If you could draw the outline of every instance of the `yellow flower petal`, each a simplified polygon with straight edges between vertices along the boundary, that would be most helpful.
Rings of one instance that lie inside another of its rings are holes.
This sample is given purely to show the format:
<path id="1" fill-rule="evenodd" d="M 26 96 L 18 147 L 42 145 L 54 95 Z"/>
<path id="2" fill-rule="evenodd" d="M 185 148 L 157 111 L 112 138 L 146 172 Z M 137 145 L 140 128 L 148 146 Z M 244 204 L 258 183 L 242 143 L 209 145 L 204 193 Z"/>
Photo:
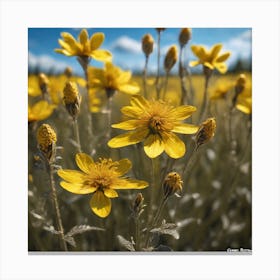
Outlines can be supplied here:
<path id="1" fill-rule="evenodd" d="M 95 50 L 99 48 L 102 44 L 104 40 L 105 36 L 104 33 L 100 33 L 102 32 L 93 34 L 90 40 L 90 42 L 91 50 Z"/>
<path id="2" fill-rule="evenodd" d="M 222 44 L 218 44 L 214 45 L 210 51 L 210 61 L 216 58 L 218 54 L 222 48 Z"/>
<path id="3" fill-rule="evenodd" d="M 122 71 L 121 70 L 120 75 L 118 78 L 118 83 L 123 84 L 127 83 L 131 78 L 132 74 L 130 71 Z"/>
<path id="4" fill-rule="evenodd" d="M 60 184 L 61 187 L 70 192 L 76 194 L 87 194 L 95 192 L 97 188 L 93 187 L 89 185 L 80 184 L 76 183 L 71 183 L 63 181 L 61 181 Z"/>
<path id="5" fill-rule="evenodd" d="M 144 143 L 144 150 L 148 157 L 153 158 L 154 158 L 160 155 L 164 150 L 164 144 L 161 140 L 158 134 L 152 134 L 148 136 Z"/>
<path id="6" fill-rule="evenodd" d="M 110 61 L 112 60 L 112 56 L 110 52 L 106 50 L 101 50 L 97 49 L 99 50 L 95 50 L 91 52 L 91 57 L 95 59 L 95 60 L 102 61 Z"/>
<path id="7" fill-rule="evenodd" d="M 183 123 L 178 123 L 176 124 L 175 124 L 172 130 L 172 132 L 174 132 L 184 134 L 193 134 L 197 132 L 199 128 L 200 127 L 195 125 Z"/>
<path id="8" fill-rule="evenodd" d="M 230 57 L 230 52 L 227 52 L 223 54 L 216 59 L 216 62 L 223 62 L 228 59 L 229 55 Z"/>
<path id="9" fill-rule="evenodd" d="M 58 39 L 58 42 L 61 47 L 66 50 L 70 53 L 72 52 L 71 46 L 67 43 L 61 39 Z"/>
<path id="10" fill-rule="evenodd" d="M 108 142 L 108 146 L 112 148 L 117 148 L 126 146 L 138 143 L 142 141 L 147 135 L 149 131 L 147 131 L 149 130 L 144 128 L 142 129 L 136 130 L 131 132 L 119 135 L 113 138 Z"/>
<path id="11" fill-rule="evenodd" d="M 131 160 L 125 159 L 121 159 L 123 160 L 118 161 L 118 166 L 116 166 L 116 169 L 115 169 L 119 176 L 121 176 L 125 174 L 131 169 L 132 165 L 133 164 L 129 161 Z"/>
<path id="12" fill-rule="evenodd" d="M 186 150 L 184 142 L 178 138 L 175 134 L 171 133 L 165 133 L 161 136 L 163 136 L 163 139 L 165 148 L 165 152 L 172 158 L 179 158 L 185 155 Z"/>
<path id="13" fill-rule="evenodd" d="M 126 84 L 124 85 L 119 86 L 119 91 L 120 91 L 127 94 L 132 94 L 130 95 L 136 94 L 140 91 L 140 87 L 138 85 Z"/>
<path id="14" fill-rule="evenodd" d="M 76 153 L 75 159 L 78 166 L 81 170 L 87 174 L 89 174 L 91 170 L 91 167 L 94 163 L 93 159 L 91 157 L 84 153 L 78 153 L 77 155 Z"/>
<path id="15" fill-rule="evenodd" d="M 171 110 L 171 115 L 174 119 L 179 120 L 183 120 L 189 117 L 196 111 L 196 107 L 187 105 L 183 105 L 181 106 L 180 106 Z"/>
<path id="16" fill-rule="evenodd" d="M 223 74 L 226 73 L 227 69 L 227 65 L 225 63 L 221 62 L 222 63 L 216 63 L 214 64 L 218 71 Z"/>
<path id="17" fill-rule="evenodd" d="M 209 62 L 205 62 L 202 64 L 206 67 L 208 67 L 208 68 L 213 70 L 214 68 L 213 64 Z"/>
<path id="18" fill-rule="evenodd" d="M 111 186 L 111 188 L 116 189 L 143 189 L 147 187 L 148 186 L 148 182 L 144 181 L 127 178 L 128 179 L 119 179 L 115 184 Z"/>
<path id="19" fill-rule="evenodd" d="M 143 110 L 139 108 L 131 106 L 124 106 L 121 110 L 121 112 L 125 115 L 133 118 L 137 118 L 141 116 L 143 114 Z"/>
<path id="20" fill-rule="evenodd" d="M 135 96 L 131 99 L 130 104 L 131 102 L 131 105 L 135 107 L 135 106 L 140 108 L 141 110 L 145 110 L 146 108 L 150 106 L 148 102 L 143 96 L 139 95 L 136 96 Z"/>
<path id="21" fill-rule="evenodd" d="M 110 213 L 111 209 L 111 200 L 104 195 L 102 191 L 96 191 L 93 195 L 90 201 L 90 206 L 93 212 L 98 216 L 102 218 L 103 218 L 107 217 Z"/>
<path id="22" fill-rule="evenodd" d="M 55 49 L 55 52 L 58 53 L 63 54 L 67 56 L 72 56 L 72 51 L 71 53 L 65 50 L 59 49 Z"/>
<path id="23" fill-rule="evenodd" d="M 88 33 L 86 29 L 84 29 L 80 32 L 79 36 L 79 40 L 82 45 L 85 46 L 88 40 Z"/>
<path id="24" fill-rule="evenodd" d="M 139 125 L 139 121 L 137 120 L 127 120 L 129 121 L 125 121 L 117 124 L 110 125 L 114 128 L 116 128 L 126 130 L 132 130 L 136 129 Z"/>
<path id="25" fill-rule="evenodd" d="M 202 63 L 199 62 L 201 61 L 190 61 L 189 65 L 190 67 L 194 67 Z"/>
<path id="26" fill-rule="evenodd" d="M 113 189 L 109 188 L 105 188 L 107 189 L 104 189 L 104 195 L 109 198 L 114 198 L 118 197 L 118 193 Z"/>
<path id="27" fill-rule="evenodd" d="M 69 182 L 74 183 L 80 183 L 80 184 L 84 183 L 85 179 L 85 174 L 79 171 L 66 169 L 61 169 L 57 171 L 57 174 L 63 179 Z"/>

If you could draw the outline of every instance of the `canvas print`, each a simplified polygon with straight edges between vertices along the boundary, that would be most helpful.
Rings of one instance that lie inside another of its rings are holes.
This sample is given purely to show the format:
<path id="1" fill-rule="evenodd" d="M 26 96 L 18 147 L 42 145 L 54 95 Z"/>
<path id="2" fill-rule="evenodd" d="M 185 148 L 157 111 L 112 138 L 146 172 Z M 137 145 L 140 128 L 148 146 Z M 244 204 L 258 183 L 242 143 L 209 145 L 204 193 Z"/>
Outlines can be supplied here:
<path id="1" fill-rule="evenodd" d="M 251 252 L 252 248 L 252 52 L 252 29 L 247 28 L 28 28 L 28 252 L 35 252 L 135 252 L 150 253 L 203 252 Z"/>

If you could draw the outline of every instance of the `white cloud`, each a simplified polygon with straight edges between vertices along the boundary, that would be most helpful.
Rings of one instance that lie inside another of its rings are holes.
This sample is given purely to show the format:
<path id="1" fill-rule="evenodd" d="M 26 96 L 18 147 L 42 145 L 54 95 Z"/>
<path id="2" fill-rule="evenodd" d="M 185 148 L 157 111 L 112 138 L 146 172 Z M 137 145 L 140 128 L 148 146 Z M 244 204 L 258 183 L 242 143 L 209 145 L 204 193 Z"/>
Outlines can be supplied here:
<path id="1" fill-rule="evenodd" d="M 127 36 L 121 36 L 112 44 L 112 48 L 116 50 L 117 50 L 133 54 L 138 54 L 142 52 L 141 43 Z"/>
<path id="2" fill-rule="evenodd" d="M 235 63 L 237 59 L 241 58 L 242 59 L 249 59 L 252 55 L 251 51 L 252 43 L 251 39 L 252 37 L 251 30 L 247 30 L 241 34 L 237 37 L 231 39 L 224 43 L 224 47 L 223 49 L 231 52 L 231 56 L 229 59 L 228 63 L 230 64 Z"/>
<path id="3" fill-rule="evenodd" d="M 28 55 L 28 65 L 33 68 L 38 67 L 42 70 L 44 71 L 48 71 L 51 69 L 57 71 L 64 71 L 64 70 L 67 66 L 68 65 L 64 62 L 58 61 L 48 55 L 34 55 L 33 53 L 29 52 Z"/>

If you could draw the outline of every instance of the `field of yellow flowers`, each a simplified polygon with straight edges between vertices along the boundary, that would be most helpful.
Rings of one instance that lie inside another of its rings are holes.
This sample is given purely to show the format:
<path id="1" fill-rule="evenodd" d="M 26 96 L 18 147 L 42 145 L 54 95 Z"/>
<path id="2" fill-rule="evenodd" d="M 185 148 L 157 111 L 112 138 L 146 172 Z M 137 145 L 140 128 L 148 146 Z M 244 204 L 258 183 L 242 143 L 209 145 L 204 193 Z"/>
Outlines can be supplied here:
<path id="1" fill-rule="evenodd" d="M 164 59 L 160 60 L 160 40 L 166 28 L 157 28 L 157 39 L 148 34 L 143 34 L 142 41 L 143 58 L 145 65 L 142 75 L 133 76 L 131 71 L 124 70 L 113 64 L 114 54 L 101 48 L 106 34 L 100 33 L 89 34 L 84 28 L 77 38 L 66 32 L 61 33 L 56 52 L 66 56 L 74 56 L 85 74 L 81 77 L 75 76 L 69 66 L 62 75 L 48 76 L 44 73 L 28 75 L 28 251 L 142 251 L 146 252 L 165 251 L 225 251 L 229 248 L 252 248 L 251 175 L 252 89 L 250 72 L 227 74 L 227 61 L 231 53 L 223 52 L 223 44 L 216 44 L 209 50 L 202 46 L 191 45 L 192 29 L 183 27 L 178 35 L 179 49 L 171 43 Z M 148 76 L 150 55 L 158 55 L 158 70 L 156 75 Z M 187 64 L 183 55 L 184 51 L 192 52 L 197 59 Z M 203 67 L 203 75 L 191 75 L 193 67 Z M 103 61 L 103 67 L 99 68 L 91 66 L 92 60 Z M 155 54 L 154 45 L 156 41 L 158 46 Z M 177 74 L 170 73 L 175 69 Z"/>

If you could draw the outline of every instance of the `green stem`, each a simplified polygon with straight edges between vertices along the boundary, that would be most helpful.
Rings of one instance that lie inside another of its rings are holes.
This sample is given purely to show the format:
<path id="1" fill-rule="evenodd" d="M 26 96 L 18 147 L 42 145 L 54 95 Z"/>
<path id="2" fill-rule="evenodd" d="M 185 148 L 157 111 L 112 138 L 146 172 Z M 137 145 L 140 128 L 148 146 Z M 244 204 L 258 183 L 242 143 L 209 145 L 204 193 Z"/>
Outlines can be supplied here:
<path id="1" fill-rule="evenodd" d="M 75 120 L 77 119 L 73 120 L 73 127 L 75 138 L 76 144 L 77 142 L 78 148 L 77 146 L 78 153 L 81 153 L 81 146 L 80 141 L 79 130 L 77 120 Z"/>
<path id="2" fill-rule="evenodd" d="M 160 95 L 160 87 L 159 83 L 160 69 L 160 40 L 161 32 L 158 32 L 158 40 L 157 45 L 158 45 L 157 62 L 157 73 L 155 85 L 156 84 L 157 99 L 159 99 Z"/>
<path id="3" fill-rule="evenodd" d="M 53 166 L 50 162 L 49 164 L 49 170 L 50 184 L 52 196 L 52 199 L 54 207 L 56 218 L 59 234 L 61 246 L 63 251 L 68 251 L 67 246 L 64 235 L 64 229 L 62 223 L 61 215 L 58 202 L 56 189 L 55 186 L 53 174 L 54 170 L 53 171 Z"/>
<path id="4" fill-rule="evenodd" d="M 207 114 L 209 102 L 209 98 L 207 93 L 208 89 L 209 82 L 210 78 L 210 75 L 205 75 L 205 81 L 204 94 L 203 99 L 202 108 L 200 113 L 199 122 L 200 123 L 204 120 Z"/>
<path id="5" fill-rule="evenodd" d="M 147 72 L 148 62 L 149 56 L 146 56 L 144 69 L 143 72 L 143 82 L 144 96 L 145 98 L 149 97 L 147 95 Z"/>
<path id="6" fill-rule="evenodd" d="M 179 60 L 179 74 L 181 85 L 181 99 L 180 104 L 183 105 L 186 99 L 187 103 L 188 104 L 189 104 L 189 100 L 187 92 L 187 89 L 185 83 L 184 69 L 182 55 L 183 51 L 183 47 L 181 46 L 180 45 Z"/>

